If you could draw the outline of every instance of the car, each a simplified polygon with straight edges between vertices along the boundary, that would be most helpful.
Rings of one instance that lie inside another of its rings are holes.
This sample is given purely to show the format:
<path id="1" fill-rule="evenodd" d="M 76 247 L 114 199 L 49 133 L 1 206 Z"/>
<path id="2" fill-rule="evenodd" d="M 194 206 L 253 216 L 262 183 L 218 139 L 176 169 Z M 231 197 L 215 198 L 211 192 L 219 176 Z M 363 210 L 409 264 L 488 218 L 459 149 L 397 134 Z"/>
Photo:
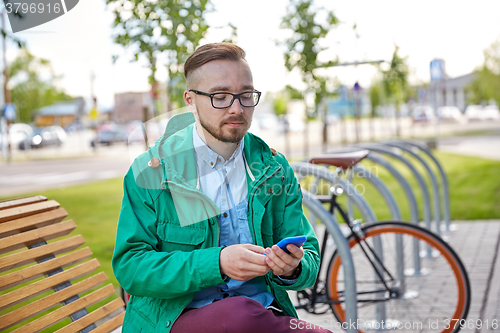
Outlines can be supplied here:
<path id="1" fill-rule="evenodd" d="M 426 105 L 419 105 L 414 108 L 413 113 L 413 121 L 414 123 L 425 122 L 431 122 L 435 121 L 436 117 L 435 115 L 434 108 L 430 106 Z"/>
<path id="2" fill-rule="evenodd" d="M 440 121 L 452 121 L 461 122 L 464 120 L 464 116 L 461 112 L 459 108 L 455 106 L 444 106 L 438 108 L 437 113 Z"/>
<path id="3" fill-rule="evenodd" d="M 481 120 L 481 114 L 483 110 L 483 107 L 480 105 L 470 105 L 466 107 L 465 112 L 464 114 L 467 120 L 468 121 Z"/>
<path id="4" fill-rule="evenodd" d="M 127 141 L 128 136 L 127 131 L 121 128 L 118 127 L 114 128 L 105 128 L 97 131 L 97 135 L 91 141 L 90 145 L 93 147 L 97 145 L 105 145 L 109 146 L 115 143 L 123 143 L 128 144 L 128 139 Z"/>
<path id="5" fill-rule="evenodd" d="M 16 124 L 12 124 L 9 126 L 9 130 L 10 142 L 11 146 L 18 146 L 21 141 L 25 141 L 29 136 L 30 138 L 33 132 L 33 128 L 30 125 L 22 123 L 14 123 Z M 0 129 L 0 147 L 1 147 L 3 140 L 4 135 L 2 134 Z"/>
<path id="6" fill-rule="evenodd" d="M 489 105 L 484 107 L 482 112 L 480 115 L 481 120 L 499 120 L 500 118 L 500 112 L 497 106 L 495 105 Z"/>
<path id="7" fill-rule="evenodd" d="M 30 136 L 25 140 L 21 141 L 18 146 L 22 150 L 29 148 L 40 148 L 48 146 L 61 146 L 66 140 L 67 136 L 64 130 L 59 126 L 48 126 L 50 127 L 39 128 L 35 128 Z"/>

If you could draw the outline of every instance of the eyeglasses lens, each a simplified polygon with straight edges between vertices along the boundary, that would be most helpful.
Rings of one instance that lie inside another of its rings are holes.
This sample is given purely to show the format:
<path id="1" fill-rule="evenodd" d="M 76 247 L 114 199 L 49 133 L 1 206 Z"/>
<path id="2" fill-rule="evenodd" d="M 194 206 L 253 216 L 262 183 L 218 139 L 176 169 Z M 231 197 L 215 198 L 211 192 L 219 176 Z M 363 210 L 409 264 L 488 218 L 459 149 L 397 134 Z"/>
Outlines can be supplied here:
<path id="1" fill-rule="evenodd" d="M 212 99 L 214 107 L 223 108 L 229 107 L 234 96 L 230 94 L 220 93 L 216 93 L 218 94 L 213 95 Z M 256 106 L 259 100 L 259 94 L 254 92 L 250 92 L 241 95 L 239 99 L 242 106 L 251 107 Z"/>

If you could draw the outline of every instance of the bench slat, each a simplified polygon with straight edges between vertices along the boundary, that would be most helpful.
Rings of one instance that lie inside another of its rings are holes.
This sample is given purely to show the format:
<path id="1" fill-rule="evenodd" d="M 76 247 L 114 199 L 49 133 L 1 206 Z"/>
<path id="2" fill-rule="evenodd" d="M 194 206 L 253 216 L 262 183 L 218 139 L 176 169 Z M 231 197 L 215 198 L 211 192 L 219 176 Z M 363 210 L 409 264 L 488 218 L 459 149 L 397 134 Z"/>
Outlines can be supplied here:
<path id="1" fill-rule="evenodd" d="M 0 273 L 14 268 L 19 267 L 52 254 L 55 255 L 73 250 L 86 243 L 81 235 L 77 235 L 66 239 L 24 251 L 0 258 Z"/>
<path id="2" fill-rule="evenodd" d="M 77 283 L 76 284 L 61 290 L 24 306 L 0 317 L 0 330 L 8 328 L 41 312 L 49 309 L 72 296 L 85 292 L 107 281 L 107 276 L 103 271 L 93 276 Z"/>
<path id="3" fill-rule="evenodd" d="M 88 326 L 109 315 L 113 312 L 121 308 L 125 304 L 121 298 L 118 298 L 105 305 L 74 322 L 55 332 L 56 333 L 76 333 Z"/>
<path id="4" fill-rule="evenodd" d="M 104 287 L 85 296 L 52 312 L 25 325 L 12 332 L 15 333 L 26 333 L 37 332 L 62 320 L 81 309 L 85 308 L 113 294 L 115 290 L 112 284 L 109 284 Z"/>
<path id="5" fill-rule="evenodd" d="M 13 199 L 2 201 L 0 201 L 0 210 L 11 208 L 15 207 L 29 204 L 47 200 L 47 198 L 39 195 L 40 196 L 36 196 L 21 198 Z"/>
<path id="6" fill-rule="evenodd" d="M 63 282 L 70 281 L 91 273 L 100 266 L 100 265 L 97 259 L 93 259 L 89 261 L 54 275 L 28 285 L 0 296 L 0 310 L 18 303 L 26 299 L 31 298 L 53 288 L 58 285 L 62 284 Z"/>
<path id="7" fill-rule="evenodd" d="M 0 210 L 0 223 L 32 215 L 46 211 L 52 210 L 58 208 L 59 208 L 60 204 L 53 200 L 49 200 L 51 201 L 46 201 L 18 207 Z"/>
<path id="8" fill-rule="evenodd" d="M 64 255 L 14 272 L 1 276 L 0 277 L 0 291 L 13 287 L 19 284 L 24 283 L 39 277 L 57 269 L 81 262 L 91 256 L 92 254 L 91 250 L 87 247 L 75 251 Z"/>
<path id="9" fill-rule="evenodd" d="M 101 325 L 92 331 L 92 333 L 107 333 L 111 332 L 117 328 L 121 326 L 122 326 L 125 314 L 125 312 L 123 312 L 118 315 L 112 319 Z"/>
<path id="10" fill-rule="evenodd" d="M 54 210 L 45 212 L 14 220 L 6 222 L 0 224 L 0 238 L 6 237 L 21 232 L 29 230 L 34 228 L 41 227 L 51 224 L 57 223 L 63 220 L 68 214 L 65 209 L 59 208 Z"/>
<path id="11" fill-rule="evenodd" d="M 40 243 L 40 242 L 45 241 L 67 235 L 76 228 L 76 224 L 71 220 L 35 229 L 25 232 L 7 237 L 3 238 L 0 244 L 0 254 L 15 250 L 21 248 Z"/>

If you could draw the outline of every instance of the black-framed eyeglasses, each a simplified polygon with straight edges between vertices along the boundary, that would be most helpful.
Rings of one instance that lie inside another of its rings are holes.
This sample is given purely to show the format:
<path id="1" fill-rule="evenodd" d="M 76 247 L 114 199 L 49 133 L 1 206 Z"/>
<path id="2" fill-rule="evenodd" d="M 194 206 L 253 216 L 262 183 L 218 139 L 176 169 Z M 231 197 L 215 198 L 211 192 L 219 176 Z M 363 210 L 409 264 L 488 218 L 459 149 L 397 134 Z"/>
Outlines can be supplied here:
<path id="1" fill-rule="evenodd" d="M 246 107 L 255 107 L 258 103 L 260 99 L 261 92 L 257 91 L 251 91 L 243 92 L 239 94 L 225 93 L 221 92 L 211 93 L 211 94 L 203 92 L 196 90 L 190 89 L 189 91 L 193 92 L 196 94 L 210 97 L 212 106 L 217 109 L 223 109 L 231 107 L 235 99 L 239 100 L 241 106 Z"/>

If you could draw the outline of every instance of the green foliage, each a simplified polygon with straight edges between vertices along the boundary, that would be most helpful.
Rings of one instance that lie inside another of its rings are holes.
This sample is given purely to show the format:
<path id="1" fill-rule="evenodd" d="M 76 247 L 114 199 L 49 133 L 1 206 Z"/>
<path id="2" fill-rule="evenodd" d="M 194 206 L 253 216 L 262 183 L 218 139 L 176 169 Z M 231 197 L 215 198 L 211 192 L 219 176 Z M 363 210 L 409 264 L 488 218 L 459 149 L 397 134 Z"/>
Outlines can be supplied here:
<path id="1" fill-rule="evenodd" d="M 283 115 L 287 113 L 287 100 L 283 94 L 280 94 L 274 99 L 273 104 L 273 109 L 276 115 L 278 116 Z"/>
<path id="2" fill-rule="evenodd" d="M 332 11 L 313 6 L 313 0 L 290 0 L 287 10 L 287 15 L 282 19 L 281 28 L 293 30 L 292 36 L 283 43 L 286 48 L 285 55 L 285 65 L 288 71 L 296 69 L 300 72 L 302 80 L 307 85 L 307 92 L 314 92 L 315 108 L 314 113 L 317 113 L 317 109 L 318 105 L 323 98 L 331 94 L 327 89 L 328 78 L 316 75 L 315 70 L 319 68 L 325 68 L 333 65 L 338 61 L 331 61 L 327 63 L 320 63 L 318 60 L 318 54 L 326 49 L 320 46 L 321 41 L 326 37 L 333 27 L 337 25 L 339 21 Z M 318 22 L 318 17 L 324 17 L 324 20 Z"/>
<path id="3" fill-rule="evenodd" d="M 478 104 L 485 102 L 487 102 L 492 99 L 496 101 L 497 105 L 500 105 L 500 37 L 489 48 L 484 51 L 484 56 L 485 60 L 483 65 L 479 68 L 475 70 L 475 78 L 466 88 L 469 103 Z"/>
<path id="4" fill-rule="evenodd" d="M 182 101 L 182 92 L 186 86 L 183 75 L 183 64 L 187 58 L 196 48 L 208 29 L 204 16 L 211 4 L 209 0 L 166 0 L 144 1 L 116 0 L 107 0 L 108 6 L 112 8 L 115 19 L 114 23 L 115 29 L 114 42 L 132 50 L 136 62 L 141 55 L 147 59 L 151 71 L 149 82 L 152 86 L 156 80 L 157 62 L 161 55 L 167 59 L 164 64 L 167 68 L 170 81 L 168 85 L 170 101 L 175 102 Z"/>
<path id="5" fill-rule="evenodd" d="M 407 64 L 407 57 L 400 57 L 398 54 L 399 47 L 396 45 L 390 65 L 390 67 L 387 71 L 382 71 L 383 79 L 383 85 L 385 94 L 391 103 L 395 103 L 397 112 L 401 104 L 401 103 L 405 101 L 408 95 L 408 84 L 409 68 Z"/>
<path id="6" fill-rule="evenodd" d="M 384 89 L 383 85 L 381 81 L 377 81 L 373 83 L 372 84 L 369 89 L 369 93 L 371 106 L 371 117 L 375 117 L 376 115 L 376 110 L 378 106 L 383 105 L 384 101 Z"/>
<path id="7" fill-rule="evenodd" d="M 51 105 L 58 101 L 63 101 L 72 100 L 73 98 L 57 88 L 53 85 L 53 81 L 58 78 L 52 74 L 52 70 L 49 60 L 37 58 L 25 49 L 22 49 L 21 54 L 9 65 L 10 80 L 11 100 L 15 105 L 21 122 L 29 122 L 33 121 L 33 111 L 45 106 Z M 52 75 L 47 79 L 41 79 L 41 72 L 48 72 Z"/>

